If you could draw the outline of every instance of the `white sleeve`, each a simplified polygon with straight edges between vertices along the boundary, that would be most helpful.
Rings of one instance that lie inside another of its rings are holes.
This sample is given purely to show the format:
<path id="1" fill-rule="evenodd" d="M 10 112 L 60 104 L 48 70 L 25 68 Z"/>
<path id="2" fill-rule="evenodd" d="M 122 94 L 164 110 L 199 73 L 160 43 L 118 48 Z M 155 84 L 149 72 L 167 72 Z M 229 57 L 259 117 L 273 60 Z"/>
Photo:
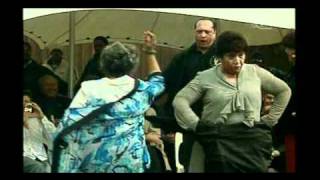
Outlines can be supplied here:
<path id="1" fill-rule="evenodd" d="M 44 116 L 41 121 L 43 123 L 44 127 L 49 134 L 55 133 L 56 129 L 55 125 L 50 121 L 48 120 L 46 116 Z"/>

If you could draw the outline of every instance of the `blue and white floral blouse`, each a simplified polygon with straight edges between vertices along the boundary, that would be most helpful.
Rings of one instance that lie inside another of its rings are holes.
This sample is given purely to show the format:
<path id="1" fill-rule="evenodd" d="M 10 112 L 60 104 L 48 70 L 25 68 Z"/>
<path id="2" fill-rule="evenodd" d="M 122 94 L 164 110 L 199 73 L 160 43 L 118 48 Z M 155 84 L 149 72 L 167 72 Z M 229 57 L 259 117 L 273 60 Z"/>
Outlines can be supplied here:
<path id="1" fill-rule="evenodd" d="M 149 76 L 147 81 L 138 80 L 138 85 L 131 96 L 117 102 L 106 111 L 90 123 L 81 127 L 81 128 L 73 131 L 64 137 L 64 141 L 68 143 L 67 148 L 62 151 L 59 162 L 58 172 L 83 172 L 96 173 L 100 172 L 133 173 L 143 173 L 145 168 L 150 166 L 150 157 L 145 143 L 144 128 L 144 113 L 150 107 L 156 96 L 164 91 L 164 78 L 159 74 L 156 73 Z M 92 111 L 107 103 L 116 101 L 134 89 L 134 79 L 128 76 L 124 76 L 114 79 L 103 78 L 98 80 L 87 81 L 83 83 L 81 88 L 66 111 L 62 120 L 58 126 L 57 134 L 67 127 L 80 120 Z"/>

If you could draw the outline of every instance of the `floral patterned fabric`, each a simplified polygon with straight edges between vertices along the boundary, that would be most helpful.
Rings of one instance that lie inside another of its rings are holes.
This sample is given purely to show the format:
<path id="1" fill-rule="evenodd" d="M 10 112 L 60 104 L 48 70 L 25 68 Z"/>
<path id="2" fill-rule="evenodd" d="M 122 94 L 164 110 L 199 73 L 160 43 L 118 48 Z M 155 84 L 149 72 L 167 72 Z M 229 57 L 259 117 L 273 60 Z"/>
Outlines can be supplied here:
<path id="1" fill-rule="evenodd" d="M 64 140 L 69 145 L 61 152 L 59 163 L 58 172 L 83 172 L 96 173 L 100 172 L 129 173 L 142 173 L 146 167 L 150 167 L 150 157 L 145 143 L 144 128 L 144 113 L 150 106 L 157 95 L 164 91 L 164 80 L 162 76 L 158 74 L 152 74 L 147 81 L 138 80 L 138 86 L 134 93 L 129 97 L 115 103 L 107 110 L 102 114 L 98 115 L 92 122 L 72 132 L 65 136 Z M 91 97 L 87 99 L 84 107 L 69 107 L 66 111 L 63 118 L 58 127 L 57 134 L 65 128 L 80 120 L 85 116 L 94 110 L 107 103 L 111 103 L 104 99 Z M 96 91 L 93 87 L 92 91 Z"/>

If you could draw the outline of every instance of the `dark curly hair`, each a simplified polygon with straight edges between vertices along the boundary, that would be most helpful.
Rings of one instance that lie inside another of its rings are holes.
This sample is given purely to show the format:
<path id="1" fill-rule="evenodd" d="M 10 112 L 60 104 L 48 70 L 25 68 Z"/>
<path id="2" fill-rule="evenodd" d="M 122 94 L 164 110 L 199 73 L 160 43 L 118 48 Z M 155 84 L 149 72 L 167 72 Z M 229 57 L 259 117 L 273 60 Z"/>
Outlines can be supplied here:
<path id="1" fill-rule="evenodd" d="M 94 42 L 99 40 L 103 42 L 107 45 L 109 44 L 109 42 L 107 38 L 102 36 L 98 36 L 94 38 Z"/>
<path id="2" fill-rule="evenodd" d="M 244 52 L 247 53 L 248 47 L 247 41 L 245 39 L 242 35 L 236 32 L 230 31 L 225 31 L 227 32 L 223 32 L 218 38 L 216 44 L 216 55 L 218 58 L 222 58 L 226 53 L 234 52 L 236 53 L 240 52 Z"/>
<path id="3" fill-rule="evenodd" d="M 129 73 L 135 66 L 138 62 L 138 55 L 136 50 L 134 46 L 130 45 L 124 45 L 119 42 L 116 42 L 104 48 L 101 53 L 99 61 L 99 69 L 102 74 L 108 77 L 120 77 Z"/>
<path id="4" fill-rule="evenodd" d="M 50 51 L 50 55 L 55 54 L 53 53 L 58 53 L 62 55 L 63 53 L 63 51 L 62 50 L 58 48 L 55 48 Z"/>
<path id="5" fill-rule="evenodd" d="M 283 39 L 282 42 L 283 46 L 288 48 L 295 49 L 295 31 L 293 31 L 289 32 Z"/>

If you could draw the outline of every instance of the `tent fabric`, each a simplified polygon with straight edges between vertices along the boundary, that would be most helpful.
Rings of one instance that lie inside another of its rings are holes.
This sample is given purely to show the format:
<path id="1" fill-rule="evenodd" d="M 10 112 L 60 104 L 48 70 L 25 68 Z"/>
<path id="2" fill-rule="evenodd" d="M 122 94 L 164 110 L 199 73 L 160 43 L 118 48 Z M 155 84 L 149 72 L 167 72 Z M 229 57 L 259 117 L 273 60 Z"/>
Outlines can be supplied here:
<path id="1" fill-rule="evenodd" d="M 170 13 L 132 10 L 106 9 L 108 10 L 87 10 L 75 11 L 75 30 L 76 44 L 87 43 L 92 42 L 93 38 L 98 35 L 109 36 L 112 41 L 118 40 L 130 42 L 141 43 L 143 40 L 142 31 L 149 29 L 156 33 L 160 45 L 164 46 L 168 46 L 176 48 L 182 48 L 189 47 L 195 39 L 189 34 L 193 34 L 194 21 L 204 17 Z M 39 46 L 41 50 L 47 47 L 68 45 L 69 35 L 69 12 L 54 14 L 48 15 L 30 19 L 24 21 L 24 35 L 35 41 Z M 218 26 L 218 33 L 228 30 L 232 30 L 241 33 L 247 38 L 249 45 L 253 46 L 264 45 L 279 43 L 284 35 L 291 30 L 289 29 L 258 25 L 254 24 L 220 19 L 216 19 Z"/>

